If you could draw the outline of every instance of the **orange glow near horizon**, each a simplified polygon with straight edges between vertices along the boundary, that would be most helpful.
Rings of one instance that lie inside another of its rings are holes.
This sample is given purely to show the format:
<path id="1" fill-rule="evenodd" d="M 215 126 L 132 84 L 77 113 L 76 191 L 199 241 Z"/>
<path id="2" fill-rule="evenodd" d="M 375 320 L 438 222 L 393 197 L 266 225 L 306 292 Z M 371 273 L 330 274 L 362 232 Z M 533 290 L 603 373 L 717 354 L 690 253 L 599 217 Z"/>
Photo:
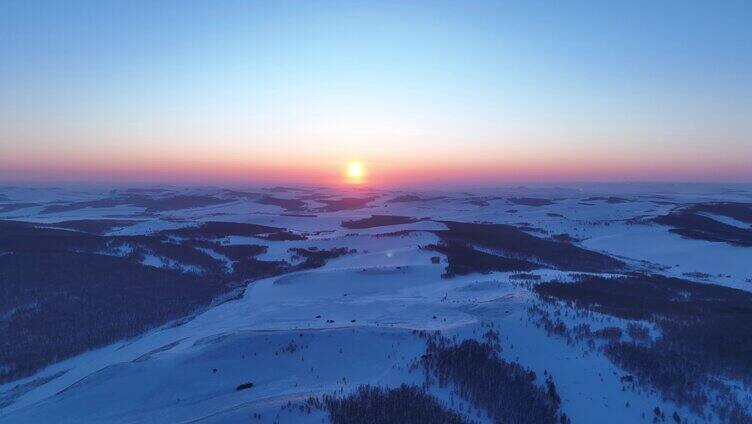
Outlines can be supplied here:
<path id="1" fill-rule="evenodd" d="M 490 183 L 651 180 L 662 181 L 740 180 L 751 174 L 744 155 L 719 154 L 710 161 L 687 150 L 649 157 L 622 151 L 618 157 L 612 152 L 594 149 L 584 152 L 574 149 L 569 151 L 511 148 L 504 151 L 447 148 L 443 151 L 421 152 L 396 145 L 392 149 L 368 151 L 360 146 L 361 154 L 343 154 L 339 150 L 354 150 L 352 146 L 334 146 L 330 149 L 311 152 L 304 149 L 289 154 L 246 148 L 227 148 L 211 150 L 199 147 L 178 149 L 173 143 L 156 144 L 147 151 L 140 149 L 90 149 L 84 154 L 76 148 L 29 151 L 18 148 L 0 149 L 0 180 L 17 181 L 33 180 L 40 181 L 142 182 L 204 184 L 239 183 L 295 183 L 334 186 L 344 184 L 370 187 Z"/>

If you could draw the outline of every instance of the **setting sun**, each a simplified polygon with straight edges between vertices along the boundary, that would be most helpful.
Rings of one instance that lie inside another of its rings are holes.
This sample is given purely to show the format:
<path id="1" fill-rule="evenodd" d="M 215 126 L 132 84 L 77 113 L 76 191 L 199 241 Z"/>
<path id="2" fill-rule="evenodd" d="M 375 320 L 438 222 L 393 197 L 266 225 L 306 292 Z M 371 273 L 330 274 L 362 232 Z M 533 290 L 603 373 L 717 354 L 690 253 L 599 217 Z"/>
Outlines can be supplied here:
<path id="1" fill-rule="evenodd" d="M 346 171 L 346 176 L 347 182 L 353 184 L 362 183 L 365 175 L 364 165 L 360 162 L 355 161 L 348 163 Z"/>

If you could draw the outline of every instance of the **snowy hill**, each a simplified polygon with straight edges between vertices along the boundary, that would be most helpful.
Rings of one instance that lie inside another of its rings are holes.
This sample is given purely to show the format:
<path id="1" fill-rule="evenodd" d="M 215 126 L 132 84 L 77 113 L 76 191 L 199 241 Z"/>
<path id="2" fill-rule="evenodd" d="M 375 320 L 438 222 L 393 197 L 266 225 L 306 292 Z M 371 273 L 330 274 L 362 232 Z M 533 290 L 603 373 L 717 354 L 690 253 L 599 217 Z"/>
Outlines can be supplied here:
<path id="1" fill-rule="evenodd" d="M 277 187 L 234 190 L 218 188 L 102 189 L 70 190 L 6 187 L 0 193 L 0 282 L 4 295 L 0 303 L 0 423 L 278 422 L 285 423 L 328 422 L 338 399 L 343 402 L 361 386 L 391 388 L 415 386 L 442 411 L 466 422 L 501 422 L 498 414 L 550 406 L 550 417 L 575 423 L 672 421 L 689 422 L 745 422 L 752 414 L 750 387 L 752 364 L 742 357 L 747 343 L 720 351 L 689 343 L 677 329 L 704 329 L 699 338 L 752 339 L 746 324 L 724 334 L 712 325 L 689 327 L 685 312 L 674 312 L 712 288 L 708 302 L 732 302 L 739 323 L 752 319 L 752 235 L 752 191 L 749 187 L 661 186 L 645 184 L 556 187 L 509 187 L 468 193 Z M 512 407 L 475 389 L 481 385 L 463 373 L 475 363 L 447 365 L 434 359 L 445 353 L 462 359 L 465 339 L 488 348 L 484 375 L 512 376 L 529 371 L 535 374 L 516 392 Z M 683 398 L 662 383 L 663 363 L 686 346 L 698 350 L 694 375 L 679 366 L 670 372 L 707 398 Z M 619 303 L 606 308 L 609 291 L 585 294 L 587 276 L 632 285 L 633 301 L 650 308 L 642 315 Z M 727 323 L 726 303 L 692 310 L 692 320 Z M 613 353 L 618 346 L 640 352 L 642 361 L 628 361 Z M 569 292 L 535 288 L 554 281 L 582 290 Z M 428 356 L 427 346 L 439 340 L 445 346 Z M 709 366 L 721 359 L 726 367 Z"/>

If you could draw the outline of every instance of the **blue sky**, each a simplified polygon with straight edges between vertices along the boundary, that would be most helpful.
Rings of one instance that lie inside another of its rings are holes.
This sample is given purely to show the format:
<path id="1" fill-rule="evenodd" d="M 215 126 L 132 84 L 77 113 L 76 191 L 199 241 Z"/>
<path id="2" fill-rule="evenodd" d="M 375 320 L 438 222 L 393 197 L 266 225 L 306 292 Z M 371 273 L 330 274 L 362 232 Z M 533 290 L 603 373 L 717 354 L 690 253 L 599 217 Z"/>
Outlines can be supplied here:
<path id="1" fill-rule="evenodd" d="M 60 178 L 71 175 L 84 179 L 130 178 L 135 175 L 164 179 L 326 179 L 339 172 L 342 163 L 358 159 L 385 182 L 418 180 L 443 176 L 473 180 L 752 180 L 751 148 L 752 66 L 752 7 L 749 2 L 306 2 L 6 1 L 0 5 L 0 178 Z"/>

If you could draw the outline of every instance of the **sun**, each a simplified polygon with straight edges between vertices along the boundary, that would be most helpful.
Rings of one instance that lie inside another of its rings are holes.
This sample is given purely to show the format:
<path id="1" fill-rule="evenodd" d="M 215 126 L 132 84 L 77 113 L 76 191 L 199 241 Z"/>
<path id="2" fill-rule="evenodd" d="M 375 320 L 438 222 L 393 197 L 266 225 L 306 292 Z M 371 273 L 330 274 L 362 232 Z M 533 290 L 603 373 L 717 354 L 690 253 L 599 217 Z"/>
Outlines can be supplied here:
<path id="1" fill-rule="evenodd" d="M 358 184 L 363 182 L 365 175 L 365 169 L 362 163 L 358 161 L 352 161 L 347 164 L 346 173 L 346 179 L 348 183 L 354 184 Z"/>
<path id="2" fill-rule="evenodd" d="M 364 173 L 363 165 L 359 162 L 350 162 L 347 167 L 347 175 L 349 178 L 358 179 L 363 177 Z"/>

